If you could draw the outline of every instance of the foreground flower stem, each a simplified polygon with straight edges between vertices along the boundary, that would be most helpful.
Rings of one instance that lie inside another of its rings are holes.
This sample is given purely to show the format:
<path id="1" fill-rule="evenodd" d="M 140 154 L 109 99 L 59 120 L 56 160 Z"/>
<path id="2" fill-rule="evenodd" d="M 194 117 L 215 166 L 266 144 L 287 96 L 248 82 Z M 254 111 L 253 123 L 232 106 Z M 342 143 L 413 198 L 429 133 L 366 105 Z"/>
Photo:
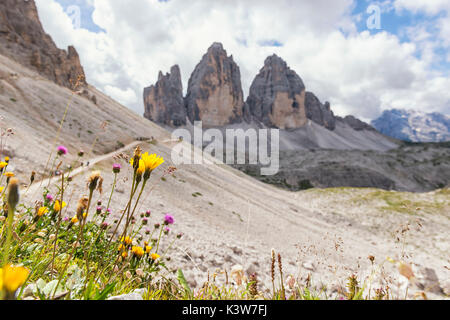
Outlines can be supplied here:
<path id="1" fill-rule="evenodd" d="M 138 205 L 143 192 L 145 188 L 146 184 L 148 180 L 144 180 L 144 181 L 141 188 L 140 192 L 137 199 L 132 212 L 128 219 L 127 219 L 124 231 L 124 236 L 126 235 L 127 231 L 127 230 L 132 219 L 136 210 L 137 206 Z"/>
<path id="2" fill-rule="evenodd" d="M 47 188 L 49 188 L 51 183 L 51 181 L 53 177 L 53 171 L 57 158 L 58 160 L 58 154 L 54 159 L 52 165 L 50 169 L 50 175 L 48 181 L 49 179 L 48 183 Z"/>
<path id="3" fill-rule="evenodd" d="M 94 275 L 94 279 L 96 276 L 96 282 L 99 279 L 106 269 L 108 267 L 103 268 L 104 260 L 106 253 L 110 248 L 110 246 L 112 242 L 125 215 L 125 214 L 131 205 L 131 203 L 138 186 L 136 184 L 136 170 L 134 170 L 132 185 L 130 193 L 130 197 L 126 207 L 125 208 L 119 221 L 116 226 L 114 231 L 110 238 L 106 247 L 106 249 L 102 255 L 102 257 L 98 268 L 97 269 L 96 274 Z M 114 263 L 114 265 L 117 263 L 118 259 L 118 257 Z M 100 272 L 98 270 L 102 269 Z"/>
<path id="4" fill-rule="evenodd" d="M 87 219 L 88 213 L 91 200 L 92 199 L 93 189 L 92 190 L 91 188 L 88 202 L 88 206 L 86 210 L 86 219 L 83 219 L 80 223 L 80 230 L 78 234 L 77 239 L 73 246 L 73 248 L 70 255 L 67 260 L 62 272 L 61 273 L 56 286 L 55 287 L 52 297 L 54 297 L 56 293 L 60 283 L 61 282 L 64 275 L 75 252 L 77 248 L 77 244 L 78 242 L 81 246 L 82 240 L 84 223 Z"/>
<path id="5" fill-rule="evenodd" d="M 50 153 L 45 167 L 44 172 L 47 170 L 51 157 L 56 146 L 57 142 L 59 139 L 60 134 L 65 121 L 66 115 L 67 117 L 68 110 L 73 100 L 75 93 L 73 90 L 70 98 L 66 106 L 64 114 L 61 121 L 54 141 L 53 146 Z M 77 83 L 75 86 L 76 88 L 78 85 L 78 80 Z M 40 186 L 42 185 L 42 181 L 44 180 L 41 180 L 41 182 Z"/>
<path id="6" fill-rule="evenodd" d="M 144 179 L 140 192 L 136 201 L 132 212 L 130 212 L 131 206 L 131 205 L 128 206 L 128 212 L 126 222 L 122 235 L 119 239 L 121 239 L 125 237 L 126 236 L 128 227 L 131 220 L 142 195 L 144 188 L 145 190 L 146 183 L 149 179 Z M 113 267 L 114 268 L 119 260 L 119 258 L 116 258 Z M 112 272 L 107 282 L 108 284 L 111 279 L 112 274 Z M 130 201 L 130 205 L 131 204 L 132 198 L 131 196 Z M 138 186 L 139 185 L 136 185 L 136 190 Z M 137 191 L 135 190 L 134 194 Z"/>
<path id="7" fill-rule="evenodd" d="M 117 173 L 114 173 L 114 179 L 112 188 L 108 201 L 106 208 L 106 212 L 104 217 L 102 221 L 102 223 L 105 222 L 108 212 L 108 211 L 110 208 L 110 204 L 112 199 L 113 193 L 114 193 L 117 181 Z"/>
<path id="8" fill-rule="evenodd" d="M 54 242 L 54 246 L 52 258 L 51 270 L 51 274 L 53 273 L 54 267 L 54 262 L 56 253 L 56 249 L 58 240 L 60 225 L 61 223 L 63 202 L 64 190 L 64 173 L 62 174 L 61 185 L 61 190 L 60 199 L 61 207 L 58 214 L 58 220 L 56 228 L 56 233 Z"/>
<path id="9" fill-rule="evenodd" d="M 4 251 L 2 263 L 2 266 L 4 266 L 8 263 L 10 247 L 11 245 L 12 231 L 14 216 L 15 209 L 15 205 L 8 207 L 7 227 L 6 234 L 6 241 L 4 245 Z"/>
<path id="10" fill-rule="evenodd" d="M 154 252 L 158 253 L 160 242 L 163 230 L 164 229 L 162 225 L 160 228 L 161 229 L 159 235 L 157 245 L 156 251 Z"/>
<path id="11" fill-rule="evenodd" d="M 84 241 L 82 236 L 83 234 L 83 230 L 88 218 L 89 212 L 90 207 L 94 190 L 94 189 L 91 188 L 89 194 L 89 198 L 87 207 L 86 211 L 86 215 L 85 219 L 83 216 L 82 222 L 80 228 L 80 236 L 81 236 L 80 240 L 80 244 L 82 244 L 82 250 L 85 254 L 86 270 L 87 274 L 89 274 L 89 258 L 85 249 L 86 243 L 86 241 Z"/>
<path id="12" fill-rule="evenodd" d="M 132 200 L 137 189 L 137 184 L 135 187 L 136 181 L 136 173 L 135 171 L 133 178 L 132 186 L 130 194 L 130 197 L 126 207 L 122 214 L 122 215 L 119 221 L 116 226 L 116 227 L 113 233 L 110 238 L 109 242 L 110 244 L 112 240 L 116 234 L 121 223 L 125 215 L 125 214 L 131 205 Z"/>

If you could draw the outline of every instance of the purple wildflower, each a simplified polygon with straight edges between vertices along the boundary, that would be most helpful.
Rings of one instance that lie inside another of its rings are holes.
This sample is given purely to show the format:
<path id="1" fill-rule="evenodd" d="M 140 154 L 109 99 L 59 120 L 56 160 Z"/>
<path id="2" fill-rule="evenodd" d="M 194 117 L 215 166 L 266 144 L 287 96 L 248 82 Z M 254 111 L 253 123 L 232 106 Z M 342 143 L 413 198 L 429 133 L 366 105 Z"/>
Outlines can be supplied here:
<path id="1" fill-rule="evenodd" d="M 175 220 L 173 216 L 169 214 L 166 214 L 164 220 L 164 224 L 169 225 L 174 224 L 175 222 Z"/>
<path id="2" fill-rule="evenodd" d="M 46 196 L 46 200 L 50 202 L 51 202 L 55 199 L 54 198 L 51 194 L 47 194 Z"/>
<path id="3" fill-rule="evenodd" d="M 57 151 L 57 152 L 59 156 L 66 155 L 68 153 L 68 149 L 64 146 L 60 145 L 62 146 L 58 146 Z"/>
<path id="4" fill-rule="evenodd" d="M 169 232 L 172 230 L 168 227 L 165 227 L 164 230 L 164 232 L 166 235 L 170 233 Z"/>
<path id="5" fill-rule="evenodd" d="M 113 164 L 113 172 L 117 174 L 120 173 L 121 167 L 121 165 L 117 163 Z"/>

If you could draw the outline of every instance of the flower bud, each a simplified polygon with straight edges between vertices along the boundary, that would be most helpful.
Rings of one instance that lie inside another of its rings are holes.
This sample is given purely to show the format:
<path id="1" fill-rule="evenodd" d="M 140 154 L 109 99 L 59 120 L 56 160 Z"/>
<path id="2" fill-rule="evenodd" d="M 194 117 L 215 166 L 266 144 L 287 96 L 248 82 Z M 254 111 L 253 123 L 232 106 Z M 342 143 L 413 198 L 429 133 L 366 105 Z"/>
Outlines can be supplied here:
<path id="1" fill-rule="evenodd" d="M 17 205 L 19 201 L 19 182 L 17 178 L 12 178 L 9 182 L 8 189 L 8 193 L 7 202 L 10 208 L 15 208 Z"/>

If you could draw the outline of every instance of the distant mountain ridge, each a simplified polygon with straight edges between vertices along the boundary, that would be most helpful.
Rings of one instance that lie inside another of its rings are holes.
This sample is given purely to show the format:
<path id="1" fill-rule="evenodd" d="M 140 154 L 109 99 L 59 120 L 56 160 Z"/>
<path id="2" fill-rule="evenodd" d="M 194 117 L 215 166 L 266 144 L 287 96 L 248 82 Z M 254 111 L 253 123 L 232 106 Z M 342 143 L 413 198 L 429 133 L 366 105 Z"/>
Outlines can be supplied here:
<path id="1" fill-rule="evenodd" d="M 372 126 L 376 128 L 381 133 L 397 139 L 412 142 L 441 142 L 450 141 L 450 117 L 440 113 L 426 113 L 412 110 L 396 109 L 389 110 L 385 110 L 381 116 L 371 122 Z"/>
<path id="2" fill-rule="evenodd" d="M 312 92 L 308 91 L 301 77 L 280 57 L 274 54 L 266 58 L 263 66 L 252 82 L 247 100 L 243 95 L 240 70 L 233 57 L 228 55 L 221 43 L 215 42 L 209 48 L 195 68 L 188 82 L 187 95 L 183 96 L 181 73 L 178 65 L 174 65 L 166 75 L 160 72 L 156 83 L 144 89 L 144 117 L 165 127 L 169 130 L 179 127 L 190 127 L 196 121 L 202 121 L 203 128 L 278 128 L 281 132 L 281 150 L 298 150 L 314 148 L 336 149 L 385 150 L 397 147 L 395 142 L 377 132 L 373 127 L 351 115 L 343 118 L 335 115 L 329 102 L 322 103 Z"/>

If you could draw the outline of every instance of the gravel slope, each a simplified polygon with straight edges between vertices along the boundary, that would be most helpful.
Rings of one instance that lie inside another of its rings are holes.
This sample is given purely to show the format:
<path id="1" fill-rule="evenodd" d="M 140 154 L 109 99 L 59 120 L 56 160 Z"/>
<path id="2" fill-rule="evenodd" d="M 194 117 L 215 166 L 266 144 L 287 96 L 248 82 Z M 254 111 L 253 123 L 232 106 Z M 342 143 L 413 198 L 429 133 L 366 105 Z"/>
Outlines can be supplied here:
<path id="1" fill-rule="evenodd" d="M 107 132 L 99 135 L 99 142 L 91 155 L 86 155 L 85 159 L 93 159 L 119 148 L 118 140 L 125 145 L 131 143 L 140 137 L 155 137 L 153 143 L 141 142 L 142 150 L 162 154 L 167 160 L 162 169 L 153 176 L 150 187 L 143 197 L 143 203 L 138 212 L 152 209 L 152 224 L 161 220 L 165 213 L 171 212 L 175 217 L 174 233 L 182 231 L 186 236 L 173 249 L 171 265 L 183 269 L 191 284 L 198 287 L 206 280 L 206 271 L 214 272 L 217 268 L 230 270 L 235 264 L 241 264 L 247 272 L 258 272 L 265 287 L 269 287 L 270 252 L 271 248 L 283 254 L 285 273 L 305 278 L 311 272 L 314 284 L 327 283 L 329 289 L 354 272 L 366 276 L 371 267 L 367 255 L 374 255 L 380 264 L 386 256 L 397 257 L 402 251 L 395 239 L 395 230 L 400 226 L 419 219 L 424 229 L 408 233 L 406 251 L 414 254 L 406 259 L 413 262 L 418 271 L 425 266 L 434 269 L 443 287 L 449 278 L 449 271 L 444 267 L 449 265 L 449 200 L 448 191 L 423 194 L 391 193 L 397 197 L 393 200 L 370 189 L 338 189 L 291 192 L 262 183 L 226 165 L 218 164 L 212 159 L 210 165 L 180 165 L 174 177 L 166 176 L 162 180 L 163 170 L 169 166 L 171 149 L 174 145 L 168 132 L 137 115 L 91 87 L 88 92 L 97 96 L 98 105 L 81 96 L 75 96 L 59 141 L 68 147 L 71 152 L 64 160 L 64 165 L 74 162 L 76 151 L 82 148 L 88 152 L 103 121 L 110 121 Z M 31 170 L 43 171 L 58 125 L 71 92 L 57 86 L 5 58 L 0 56 L 0 112 L 3 117 L 2 128 L 11 126 L 16 134 L 7 140 L 7 152 L 13 156 L 12 165 L 22 181 L 27 181 Z M 74 177 L 73 185 L 66 191 L 68 205 L 65 212 L 67 216 L 73 216 L 77 199 L 86 193 L 86 178 L 91 169 L 100 169 L 103 173 L 105 194 L 97 197 L 106 203 L 112 181 L 111 166 L 116 160 L 108 155 L 89 168 L 81 171 Z M 112 205 L 113 211 L 112 222 L 124 207 L 128 196 L 129 168 L 122 171 Z M 26 192 L 22 198 L 31 204 L 36 199 L 36 192 Z M 386 268 L 397 279 L 397 272 L 387 263 Z M 50 190 L 56 193 L 56 187 L 52 184 Z M 393 203 L 396 210 L 387 209 Z M 425 210 L 416 210 L 419 205 Z"/>

